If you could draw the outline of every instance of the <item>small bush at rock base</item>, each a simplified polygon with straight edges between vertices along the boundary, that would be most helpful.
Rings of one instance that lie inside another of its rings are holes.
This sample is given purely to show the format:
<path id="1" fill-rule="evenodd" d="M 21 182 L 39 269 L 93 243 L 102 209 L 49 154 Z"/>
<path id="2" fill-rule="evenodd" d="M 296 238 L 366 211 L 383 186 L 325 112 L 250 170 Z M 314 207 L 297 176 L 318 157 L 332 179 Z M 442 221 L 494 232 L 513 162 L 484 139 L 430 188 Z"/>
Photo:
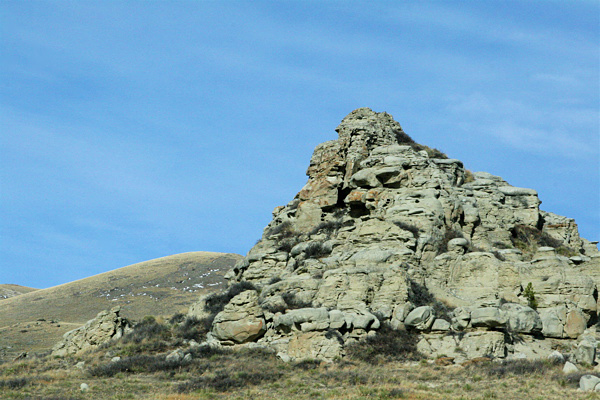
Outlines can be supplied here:
<path id="1" fill-rule="evenodd" d="M 185 364 L 184 360 L 176 361 L 166 361 L 164 356 L 136 355 L 130 357 L 126 357 L 118 361 L 112 361 L 102 365 L 92 368 L 88 371 L 91 376 L 104 377 L 111 377 L 122 372 L 131 373 L 170 371 L 179 368 Z"/>
<path id="2" fill-rule="evenodd" d="M 326 221 L 322 222 L 313 229 L 311 230 L 310 235 L 314 235 L 321 232 L 327 234 L 329 237 L 334 232 L 342 227 L 342 221 L 343 220 L 340 219 L 333 221 Z"/>
<path id="3" fill-rule="evenodd" d="M 174 336 L 189 340 L 193 339 L 198 340 L 203 340 L 208 332 L 211 330 L 212 320 L 209 321 L 208 318 L 200 319 L 193 317 L 186 317 L 185 319 L 174 327 Z"/>
<path id="4" fill-rule="evenodd" d="M 270 237 L 275 235 L 279 235 L 279 239 L 287 238 L 291 237 L 296 236 L 296 232 L 293 229 L 293 227 L 290 221 L 284 221 L 277 225 L 271 227 L 265 232 L 266 237 Z"/>
<path id="5" fill-rule="evenodd" d="M 376 334 L 367 338 L 351 344 L 347 348 L 347 356 L 351 359 L 359 360 L 373 364 L 392 361 L 413 361 L 422 359 L 423 357 L 417 350 L 416 346 L 418 338 L 418 334 L 404 330 L 394 330 L 384 324 Z"/>
<path id="6" fill-rule="evenodd" d="M 436 299 L 434 295 L 430 292 L 425 285 L 422 285 L 410 278 L 409 281 L 411 292 L 410 300 L 416 307 L 423 306 L 431 306 L 434 310 L 436 317 L 450 321 L 450 314 L 454 308 L 448 306 Z"/>
<path id="7" fill-rule="evenodd" d="M 249 290 L 257 290 L 255 286 L 249 282 L 244 281 L 235 284 L 229 287 L 225 292 L 217 294 L 213 294 L 207 297 L 205 301 L 204 309 L 212 315 L 214 316 L 223 310 L 226 304 L 228 304 L 231 299 L 244 291 Z"/>
<path id="8" fill-rule="evenodd" d="M 549 360 L 537 360 L 517 359 L 515 360 L 505 360 L 497 362 L 491 361 L 471 364 L 464 367 L 468 370 L 486 375 L 490 377 L 498 378 L 502 378 L 509 375 L 519 376 L 532 375 L 542 375 L 557 369 L 560 363 Z"/>
<path id="9" fill-rule="evenodd" d="M 169 327 L 156 321 L 153 316 L 148 316 L 134 326 L 132 332 L 123 337 L 123 343 L 134 343 L 138 344 L 144 341 L 150 341 L 165 340 L 169 339 L 171 335 Z"/>
<path id="10" fill-rule="evenodd" d="M 438 249 L 438 254 L 440 254 L 444 253 L 448 251 L 448 242 L 453 239 L 456 238 L 464 238 L 464 237 L 463 233 L 457 230 L 445 228 L 444 235 L 440 243 L 440 245 Z"/>

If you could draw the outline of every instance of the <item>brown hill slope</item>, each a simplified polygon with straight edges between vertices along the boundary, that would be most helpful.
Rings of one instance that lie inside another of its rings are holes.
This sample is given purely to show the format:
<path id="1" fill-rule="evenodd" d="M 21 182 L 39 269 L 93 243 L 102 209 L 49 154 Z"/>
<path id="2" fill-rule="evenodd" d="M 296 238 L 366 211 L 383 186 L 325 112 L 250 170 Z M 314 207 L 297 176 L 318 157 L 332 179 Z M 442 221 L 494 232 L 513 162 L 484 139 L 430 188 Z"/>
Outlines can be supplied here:
<path id="1" fill-rule="evenodd" d="M 66 332 L 83 324 L 88 320 L 95 317 L 98 312 L 118 305 L 122 307 L 121 315 L 130 319 L 140 319 L 147 315 L 162 316 L 169 316 L 179 312 L 186 312 L 190 304 L 197 300 L 200 295 L 218 290 L 223 284 L 223 275 L 242 257 L 236 254 L 201 252 L 191 252 L 156 259 L 128 266 L 80 280 L 46 289 L 38 290 L 0 301 L 0 359 L 8 359 L 23 351 L 35 352 L 48 350 Z"/>
<path id="2" fill-rule="evenodd" d="M 9 298 L 34 291 L 39 289 L 27 287 L 22 286 L 14 284 L 0 284 L 0 300 Z"/>

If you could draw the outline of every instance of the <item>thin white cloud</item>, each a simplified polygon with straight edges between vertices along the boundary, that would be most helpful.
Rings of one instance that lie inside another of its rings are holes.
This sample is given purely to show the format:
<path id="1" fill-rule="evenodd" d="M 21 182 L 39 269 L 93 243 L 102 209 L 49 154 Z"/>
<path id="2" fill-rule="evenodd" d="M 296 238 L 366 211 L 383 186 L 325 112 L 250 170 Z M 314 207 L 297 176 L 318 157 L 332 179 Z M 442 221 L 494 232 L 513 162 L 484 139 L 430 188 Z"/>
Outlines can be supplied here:
<path id="1" fill-rule="evenodd" d="M 454 96 L 447 101 L 447 110 L 458 118 L 463 115 L 463 128 L 475 135 L 489 135 L 518 150 L 545 154 L 551 156 L 574 158 L 598 154 L 598 112 L 592 109 L 584 107 L 560 107 L 550 104 L 544 104 L 541 108 L 532 103 L 525 103 L 522 99 L 496 98 L 480 93 L 473 93 L 466 96 Z"/>

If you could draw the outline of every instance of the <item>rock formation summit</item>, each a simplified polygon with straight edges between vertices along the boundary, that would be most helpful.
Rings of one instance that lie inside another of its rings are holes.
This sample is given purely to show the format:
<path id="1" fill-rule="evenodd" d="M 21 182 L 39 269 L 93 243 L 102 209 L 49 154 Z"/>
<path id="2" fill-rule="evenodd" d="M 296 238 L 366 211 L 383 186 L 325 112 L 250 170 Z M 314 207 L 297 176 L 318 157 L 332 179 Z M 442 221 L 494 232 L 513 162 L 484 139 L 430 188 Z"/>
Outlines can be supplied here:
<path id="1" fill-rule="evenodd" d="M 596 244 L 580 237 L 574 220 L 541 210 L 536 190 L 514 187 L 500 177 L 484 172 L 468 172 L 462 162 L 413 141 L 390 115 L 361 107 L 345 117 L 337 128 L 338 139 L 317 145 L 307 170 L 308 182 L 288 205 L 277 207 L 258 244 L 226 275 L 236 294 L 215 317 L 209 339 L 222 345 L 252 344 L 270 347 L 286 359 L 315 358 L 330 360 L 344 355 L 346 346 L 383 328 L 411 330 L 419 334 L 418 350 L 432 357 L 444 355 L 460 359 L 488 356 L 498 358 L 545 356 L 560 345 L 596 347 L 600 280 L 600 257 Z M 191 308 L 201 314 L 211 299 L 207 298 Z"/>

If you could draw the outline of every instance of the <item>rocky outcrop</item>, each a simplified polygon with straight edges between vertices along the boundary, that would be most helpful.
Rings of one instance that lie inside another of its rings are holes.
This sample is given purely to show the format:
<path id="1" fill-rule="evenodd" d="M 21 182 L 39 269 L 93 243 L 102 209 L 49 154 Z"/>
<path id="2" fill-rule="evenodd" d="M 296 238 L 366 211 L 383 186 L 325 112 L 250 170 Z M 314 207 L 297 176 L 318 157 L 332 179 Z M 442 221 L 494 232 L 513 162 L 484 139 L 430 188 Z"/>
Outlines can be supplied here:
<path id="1" fill-rule="evenodd" d="M 536 338 L 544 336 L 558 340 L 576 339 L 586 331 L 594 335 L 598 312 L 598 286 L 600 282 L 600 258 L 596 245 L 580 237 L 574 220 L 540 210 L 540 201 L 536 190 L 516 187 L 490 173 L 466 171 L 462 162 L 413 141 L 390 115 L 361 108 L 347 115 L 337 128 L 338 139 L 316 146 L 307 171 L 308 181 L 291 202 L 274 210 L 272 222 L 265 228 L 262 238 L 226 276 L 232 285 L 250 281 L 255 287 L 233 299 L 215 319 L 211 335 L 224 345 L 254 341 L 273 348 L 287 358 L 320 357 L 328 360 L 344 354 L 344 345 L 374 334 L 385 323 L 396 329 L 411 329 L 423 333 L 418 347 L 427 354 L 468 358 L 484 356 L 507 357 L 545 352 Z M 512 340 L 520 334 L 532 339 Z"/>
<path id="2" fill-rule="evenodd" d="M 62 357 L 93 349 L 109 341 L 118 339 L 131 330 L 131 325 L 129 321 L 119 316 L 120 311 L 120 307 L 118 306 L 108 310 L 102 311 L 94 318 L 81 327 L 64 334 L 63 339 L 53 347 L 51 356 Z"/>

